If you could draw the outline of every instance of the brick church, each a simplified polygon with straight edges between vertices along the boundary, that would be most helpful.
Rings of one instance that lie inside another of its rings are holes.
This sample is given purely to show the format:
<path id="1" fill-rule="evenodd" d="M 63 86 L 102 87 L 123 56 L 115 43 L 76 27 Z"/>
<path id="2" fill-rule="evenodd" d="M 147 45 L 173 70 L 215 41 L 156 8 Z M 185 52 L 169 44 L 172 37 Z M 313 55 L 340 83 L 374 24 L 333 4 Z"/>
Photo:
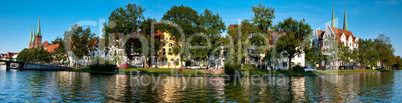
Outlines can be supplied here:
<path id="1" fill-rule="evenodd" d="M 29 46 L 29 48 L 37 48 L 41 46 L 42 44 L 42 36 L 40 26 L 40 17 L 38 20 L 38 24 L 37 31 L 34 30 L 36 29 L 32 29 L 30 33 Z"/>

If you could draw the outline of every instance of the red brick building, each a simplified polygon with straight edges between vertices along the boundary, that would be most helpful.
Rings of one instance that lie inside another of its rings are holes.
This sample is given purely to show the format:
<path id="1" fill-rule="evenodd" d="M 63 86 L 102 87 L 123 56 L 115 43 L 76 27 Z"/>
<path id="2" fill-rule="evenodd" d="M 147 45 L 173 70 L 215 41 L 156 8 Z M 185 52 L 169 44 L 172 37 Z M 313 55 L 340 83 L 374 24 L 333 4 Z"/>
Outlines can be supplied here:
<path id="1" fill-rule="evenodd" d="M 42 46 L 42 36 L 40 26 L 40 17 L 38 20 L 38 24 L 37 31 L 33 30 L 31 30 L 29 42 L 29 48 L 36 48 Z"/>

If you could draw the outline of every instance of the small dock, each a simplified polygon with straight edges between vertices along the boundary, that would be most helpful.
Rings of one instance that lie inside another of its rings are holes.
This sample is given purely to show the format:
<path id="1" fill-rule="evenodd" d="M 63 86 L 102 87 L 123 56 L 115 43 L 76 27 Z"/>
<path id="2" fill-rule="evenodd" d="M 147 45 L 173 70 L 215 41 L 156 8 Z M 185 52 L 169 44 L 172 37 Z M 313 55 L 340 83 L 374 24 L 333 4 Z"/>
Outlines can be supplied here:
<path id="1" fill-rule="evenodd" d="M 38 70 L 55 71 L 63 71 L 67 68 L 64 66 L 56 65 L 44 64 L 36 63 L 32 63 L 24 62 L 14 58 L 0 58 L 0 62 L 5 62 L 7 72 L 8 71 L 11 69 L 22 70 Z M 11 67 L 14 66 L 14 68 Z"/>

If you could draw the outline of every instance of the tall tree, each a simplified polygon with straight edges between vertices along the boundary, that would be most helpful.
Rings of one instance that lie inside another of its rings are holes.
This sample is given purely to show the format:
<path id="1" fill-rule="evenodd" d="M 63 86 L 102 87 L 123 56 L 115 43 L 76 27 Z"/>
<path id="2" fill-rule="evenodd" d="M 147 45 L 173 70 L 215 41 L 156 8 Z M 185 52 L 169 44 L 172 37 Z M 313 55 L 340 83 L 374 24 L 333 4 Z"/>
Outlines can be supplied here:
<path id="1" fill-rule="evenodd" d="M 208 56 L 212 55 L 214 50 L 220 48 L 218 47 L 223 45 L 223 41 L 221 40 L 222 36 L 221 34 L 226 30 L 225 24 L 222 19 L 222 17 L 220 17 L 218 13 L 214 14 L 213 14 L 211 10 L 205 9 L 204 13 L 202 13 L 200 14 L 200 18 L 201 28 L 205 28 L 202 32 L 208 36 L 211 44 L 211 48 L 209 48 L 206 50 L 204 51 L 207 53 L 200 53 L 207 56 L 206 57 L 207 60 Z M 216 54 L 218 54 L 217 52 Z"/>
<path id="2" fill-rule="evenodd" d="M 171 22 L 175 24 L 175 25 L 172 26 L 180 26 L 184 33 L 185 37 L 189 37 L 191 35 L 195 33 L 199 33 L 201 31 L 200 24 L 200 19 L 197 11 L 196 11 L 190 7 L 186 7 L 186 6 L 181 5 L 179 6 L 172 6 L 170 10 L 169 10 L 163 15 L 162 20 Z M 180 31 L 175 28 L 168 28 L 171 35 L 175 37 L 176 38 L 181 38 L 181 36 Z M 175 39 L 178 41 L 181 39 Z"/>
<path id="3" fill-rule="evenodd" d="M 272 19 L 275 19 L 274 11 L 275 9 L 270 7 L 266 7 L 260 4 L 259 3 L 258 7 L 256 7 L 252 6 L 252 10 L 254 13 L 254 17 L 252 19 L 253 23 L 257 25 L 262 32 L 265 33 L 272 27 L 272 21 L 273 23 Z"/>
<path id="4" fill-rule="evenodd" d="M 133 56 L 132 54 L 133 52 L 142 53 L 142 45 L 140 36 L 133 37 L 129 37 L 127 41 L 123 41 L 124 43 L 120 43 L 128 34 L 133 33 L 134 33 L 140 30 L 141 26 L 145 19 L 144 18 L 143 13 L 146 9 L 142 8 L 140 5 L 132 4 L 129 3 L 123 7 L 120 7 L 116 9 L 111 13 L 109 19 L 109 23 L 106 25 L 105 23 L 105 33 L 103 37 L 106 42 L 107 45 L 114 45 L 120 48 L 124 48 L 125 53 L 128 57 L 129 60 L 131 60 Z M 115 44 L 107 44 L 115 41 L 116 40 L 120 40 L 120 42 L 116 42 Z M 119 37 L 122 32 L 124 37 Z M 116 57 L 115 58 L 120 60 L 120 58 Z M 145 60 L 144 62 L 146 66 L 147 65 Z M 114 38 L 112 35 L 110 34 L 114 34 Z M 115 39 L 113 40 L 109 40 L 113 38 Z M 111 48 L 106 48 L 107 50 Z M 145 55 L 147 54 L 143 54 L 141 55 Z M 140 34 L 143 35 L 145 34 Z"/>
<path id="5" fill-rule="evenodd" d="M 308 34 L 312 33 L 312 31 L 309 24 L 304 22 L 306 21 L 304 19 L 300 21 L 294 20 L 290 17 L 291 18 L 286 19 L 282 22 L 280 22 L 276 25 L 275 30 L 277 30 L 279 32 L 284 32 L 287 34 L 286 35 L 279 38 L 277 42 L 277 51 L 283 53 L 281 54 L 285 56 L 289 59 L 289 63 L 288 65 L 290 70 L 291 68 L 291 62 L 292 58 L 296 56 L 301 54 L 303 51 L 303 47 L 302 49 L 301 45 L 305 38 Z"/>
<path id="6" fill-rule="evenodd" d="M 394 55 L 394 51 L 395 51 L 393 47 L 392 46 L 390 37 L 387 36 L 383 34 L 381 34 L 375 39 L 374 40 L 376 45 L 375 47 L 377 51 L 380 58 L 379 58 L 381 62 L 381 66 L 392 66 L 394 63 L 395 56 Z"/>
<path id="7" fill-rule="evenodd" d="M 143 13 L 145 10 L 140 5 L 132 4 L 128 3 L 130 4 L 125 5 L 125 8 L 121 7 L 120 7 L 116 9 L 110 14 L 109 18 L 110 24 L 105 27 L 107 29 L 105 29 L 107 33 L 114 33 L 118 34 L 119 33 L 123 33 L 126 35 L 133 32 L 135 32 L 140 29 L 139 28 L 144 18 Z"/>
<path id="8" fill-rule="evenodd" d="M 205 39 L 199 36 L 196 36 L 190 40 L 190 44 L 185 43 L 186 39 L 185 41 L 181 40 L 181 35 L 182 35 L 178 29 L 173 26 L 179 26 L 182 31 L 185 38 L 187 38 L 196 33 L 201 33 L 203 29 L 202 29 L 200 25 L 201 25 L 200 18 L 197 11 L 196 11 L 190 7 L 186 7 L 186 6 L 181 5 L 179 6 L 172 6 L 170 10 L 169 10 L 163 15 L 162 19 L 163 21 L 167 21 L 172 23 L 174 24 L 167 25 L 170 27 L 164 27 L 165 30 L 162 31 L 169 31 L 172 37 L 177 38 L 175 39 L 176 43 L 182 43 L 181 45 L 179 44 L 173 47 L 173 53 L 177 55 L 178 54 L 180 53 L 180 54 L 181 60 L 187 60 L 190 55 L 188 54 L 187 53 L 191 53 L 194 55 L 191 55 L 191 56 L 197 60 L 204 60 L 206 55 L 201 54 L 199 54 L 203 52 L 199 52 L 195 50 L 190 50 L 188 49 L 191 44 L 195 45 L 199 45 L 206 46 L 207 44 Z M 179 52 L 181 51 L 181 49 L 188 51 L 191 51 L 184 54 Z M 205 50 L 203 50 L 204 52 L 205 54 Z"/>
<path id="9" fill-rule="evenodd" d="M 85 56 L 90 56 L 90 52 L 97 49 L 94 48 L 94 47 L 96 43 L 97 39 L 95 36 L 95 33 L 91 33 L 91 31 L 89 27 L 85 29 L 84 30 L 82 26 L 79 26 L 76 24 L 71 27 L 70 31 L 65 32 L 71 37 L 65 38 L 65 39 L 67 43 L 71 43 L 72 51 L 77 58 L 75 59 L 81 59 Z M 71 40 L 71 42 L 67 42 L 70 40 Z"/>
<path id="10" fill-rule="evenodd" d="M 54 58 L 54 60 L 58 61 L 62 61 L 63 59 L 63 61 L 67 60 L 67 57 L 65 49 L 64 42 L 65 42 L 63 38 L 61 38 L 57 37 L 53 42 L 52 40 L 52 44 L 58 44 L 59 46 L 60 47 L 56 48 L 52 54 L 52 55 Z"/>
<path id="11" fill-rule="evenodd" d="M 380 57 L 379 58 L 378 51 L 376 49 L 375 44 L 376 46 L 375 41 L 374 41 L 371 39 L 359 39 L 359 43 L 358 41 L 359 46 L 357 50 L 357 61 L 359 61 L 362 66 L 376 67 Z"/>
<path id="12" fill-rule="evenodd" d="M 339 41 L 337 45 L 337 49 L 338 61 L 339 62 L 341 61 L 345 63 L 349 63 L 351 62 L 351 58 L 352 52 L 347 45 L 346 47 L 343 42 Z"/>

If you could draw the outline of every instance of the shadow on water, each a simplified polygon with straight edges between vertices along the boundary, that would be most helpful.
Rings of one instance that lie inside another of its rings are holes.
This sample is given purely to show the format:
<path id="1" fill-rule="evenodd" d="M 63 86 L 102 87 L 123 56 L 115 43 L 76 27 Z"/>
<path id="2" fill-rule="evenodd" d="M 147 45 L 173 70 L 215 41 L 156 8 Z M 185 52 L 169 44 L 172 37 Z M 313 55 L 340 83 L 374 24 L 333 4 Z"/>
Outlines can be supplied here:
<path id="1" fill-rule="evenodd" d="M 262 77 L 230 77 L 220 76 L 198 77 L 183 77 L 151 75 L 144 76 L 132 75 L 104 75 L 64 71 L 21 71 L 15 70 L 7 71 L 2 67 L 0 71 L 0 101 L 5 102 L 25 101 L 54 102 L 68 102 L 72 101 L 79 102 L 95 101 L 104 102 L 188 102 L 266 102 L 289 102 L 293 101 L 310 102 L 321 102 L 325 101 L 346 102 L 401 102 L 401 96 L 399 96 L 402 90 L 398 85 L 402 83 L 401 77 L 402 71 L 349 74 L 314 76 L 292 76 L 272 77 L 268 76 Z"/>

